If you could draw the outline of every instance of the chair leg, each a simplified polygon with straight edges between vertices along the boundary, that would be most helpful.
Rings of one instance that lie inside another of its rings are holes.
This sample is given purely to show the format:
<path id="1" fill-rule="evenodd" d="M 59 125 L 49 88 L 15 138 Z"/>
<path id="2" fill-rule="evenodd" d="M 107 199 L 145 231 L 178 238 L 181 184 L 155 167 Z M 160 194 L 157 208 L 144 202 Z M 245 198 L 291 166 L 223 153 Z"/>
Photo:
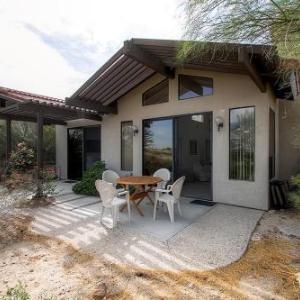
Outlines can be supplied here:
<path id="1" fill-rule="evenodd" d="M 114 206 L 112 209 L 113 219 L 113 228 L 114 228 L 117 222 L 117 218 L 118 206 Z"/>
<path id="2" fill-rule="evenodd" d="M 179 215 L 182 216 L 181 206 L 180 205 L 180 201 L 178 201 L 177 204 Z"/>
<path id="3" fill-rule="evenodd" d="M 157 201 L 158 203 L 157 199 L 155 199 L 154 204 L 153 218 L 155 221 L 156 219 L 156 215 L 157 205 Z"/>
<path id="4" fill-rule="evenodd" d="M 174 204 L 170 202 L 167 202 L 167 205 L 169 213 L 170 219 L 173 224 L 174 221 Z"/>
<path id="5" fill-rule="evenodd" d="M 128 216 L 128 220 L 130 224 L 131 221 L 131 210 L 130 203 L 128 200 L 127 204 Z"/>
<path id="6" fill-rule="evenodd" d="M 103 206 L 101 206 L 100 219 L 100 223 L 102 223 L 104 213 L 105 207 Z"/>

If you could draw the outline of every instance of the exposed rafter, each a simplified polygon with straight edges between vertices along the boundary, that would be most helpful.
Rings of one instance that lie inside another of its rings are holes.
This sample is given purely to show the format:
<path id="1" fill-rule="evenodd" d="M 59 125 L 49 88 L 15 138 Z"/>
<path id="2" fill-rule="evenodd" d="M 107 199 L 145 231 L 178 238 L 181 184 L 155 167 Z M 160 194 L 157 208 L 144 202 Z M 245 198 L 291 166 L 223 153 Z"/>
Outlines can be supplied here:
<path id="1" fill-rule="evenodd" d="M 117 105 L 107 106 L 105 106 L 98 102 L 92 101 L 89 100 L 82 97 L 77 97 L 79 98 L 72 99 L 66 98 L 66 104 L 71 105 L 79 106 L 79 107 L 96 111 L 102 114 L 117 114 Z"/>
<path id="2" fill-rule="evenodd" d="M 238 61 L 239 63 L 244 65 L 244 66 L 247 70 L 250 76 L 254 82 L 261 92 L 265 93 L 266 91 L 266 86 L 261 76 L 256 67 L 251 61 L 248 53 L 245 48 L 239 48 L 238 53 Z"/>
<path id="3" fill-rule="evenodd" d="M 32 116 L 21 115 L 11 114 L 1 113 L 0 111 L 0 119 L 9 119 L 13 121 L 17 121 L 32 122 L 36 122 L 37 120 L 37 118 Z M 50 124 L 57 125 L 66 125 L 68 124 L 64 121 L 55 119 L 48 118 L 45 118 L 44 120 L 44 124 L 47 125 L 52 125 Z"/>
<path id="4" fill-rule="evenodd" d="M 152 69 L 158 73 L 159 73 L 169 78 L 174 78 L 175 75 L 174 70 L 162 63 L 157 57 L 149 55 L 149 54 L 144 51 L 131 40 L 132 41 L 126 41 L 124 42 L 123 51 L 124 54 Z"/>

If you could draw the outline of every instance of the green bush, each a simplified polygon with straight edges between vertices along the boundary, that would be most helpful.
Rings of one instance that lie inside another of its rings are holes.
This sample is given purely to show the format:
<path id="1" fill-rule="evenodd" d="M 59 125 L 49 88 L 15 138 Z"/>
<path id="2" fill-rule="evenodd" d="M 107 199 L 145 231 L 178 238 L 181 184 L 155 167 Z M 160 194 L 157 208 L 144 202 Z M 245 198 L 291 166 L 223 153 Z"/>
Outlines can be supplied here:
<path id="1" fill-rule="evenodd" d="M 298 210 L 300 210 L 300 174 L 298 174 L 296 175 L 291 177 L 290 182 L 290 187 L 289 200 L 292 207 Z"/>
<path id="2" fill-rule="evenodd" d="M 99 161 L 95 163 L 87 170 L 84 173 L 81 181 L 73 186 L 73 192 L 77 194 L 81 194 L 88 195 L 96 196 L 97 195 L 97 191 L 95 187 L 95 181 L 102 178 L 102 174 L 105 169 L 105 162 Z"/>
<path id="3" fill-rule="evenodd" d="M 8 289 L 5 296 L 2 297 L 1 300 L 30 300 L 30 297 L 28 293 L 26 292 L 25 287 L 20 281 L 15 287 L 11 288 Z"/>
<path id="4" fill-rule="evenodd" d="M 26 143 L 22 142 L 23 143 L 19 143 L 16 147 L 16 150 L 12 152 L 10 157 L 9 166 L 10 171 L 18 171 L 25 172 L 33 168 L 34 162 L 34 152 L 32 148 L 28 147 Z"/>

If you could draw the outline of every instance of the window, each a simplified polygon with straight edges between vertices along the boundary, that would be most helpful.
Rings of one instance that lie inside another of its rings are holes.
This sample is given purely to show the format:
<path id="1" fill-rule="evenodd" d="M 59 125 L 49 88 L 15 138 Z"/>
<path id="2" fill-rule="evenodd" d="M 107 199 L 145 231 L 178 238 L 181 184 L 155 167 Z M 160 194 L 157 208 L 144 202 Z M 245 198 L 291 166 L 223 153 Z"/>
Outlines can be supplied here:
<path id="1" fill-rule="evenodd" d="M 270 108 L 269 115 L 269 179 L 271 179 L 275 177 L 275 112 L 271 109 Z"/>
<path id="2" fill-rule="evenodd" d="M 201 96 L 208 96 L 213 94 L 213 79 L 209 78 L 194 76 L 183 75 L 179 75 L 179 99 L 182 100 L 188 99 Z"/>
<path id="3" fill-rule="evenodd" d="M 132 171 L 133 167 L 133 128 L 132 130 L 133 122 L 131 121 L 124 121 L 126 122 L 121 122 L 121 169 L 125 171 Z"/>
<path id="4" fill-rule="evenodd" d="M 168 102 L 169 96 L 169 86 L 168 79 L 165 79 L 153 87 L 147 90 L 143 95 L 143 104 L 144 106 L 148 105 L 157 104 L 161 103 Z"/>
<path id="5" fill-rule="evenodd" d="M 229 179 L 243 180 L 254 181 L 255 152 L 255 107 L 246 107 L 244 108 L 238 108 L 230 110 L 230 143 L 229 147 L 230 155 Z"/>

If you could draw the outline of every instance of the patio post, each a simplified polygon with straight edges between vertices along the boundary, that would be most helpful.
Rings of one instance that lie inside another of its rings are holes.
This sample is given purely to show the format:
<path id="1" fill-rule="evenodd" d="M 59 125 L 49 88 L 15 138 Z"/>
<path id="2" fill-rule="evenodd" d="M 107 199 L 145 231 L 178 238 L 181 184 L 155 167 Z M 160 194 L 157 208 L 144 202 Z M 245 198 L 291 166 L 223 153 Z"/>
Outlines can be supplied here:
<path id="1" fill-rule="evenodd" d="M 9 159 L 10 159 L 11 149 L 11 120 L 12 119 L 8 118 L 6 120 L 6 168 L 8 167 Z"/>
<path id="2" fill-rule="evenodd" d="M 41 197 L 42 195 L 42 191 L 43 177 L 42 173 L 43 169 L 43 127 L 44 119 L 42 115 L 43 114 L 37 113 L 37 124 L 36 122 L 37 128 L 36 126 L 37 130 L 37 190 L 36 197 Z"/>

